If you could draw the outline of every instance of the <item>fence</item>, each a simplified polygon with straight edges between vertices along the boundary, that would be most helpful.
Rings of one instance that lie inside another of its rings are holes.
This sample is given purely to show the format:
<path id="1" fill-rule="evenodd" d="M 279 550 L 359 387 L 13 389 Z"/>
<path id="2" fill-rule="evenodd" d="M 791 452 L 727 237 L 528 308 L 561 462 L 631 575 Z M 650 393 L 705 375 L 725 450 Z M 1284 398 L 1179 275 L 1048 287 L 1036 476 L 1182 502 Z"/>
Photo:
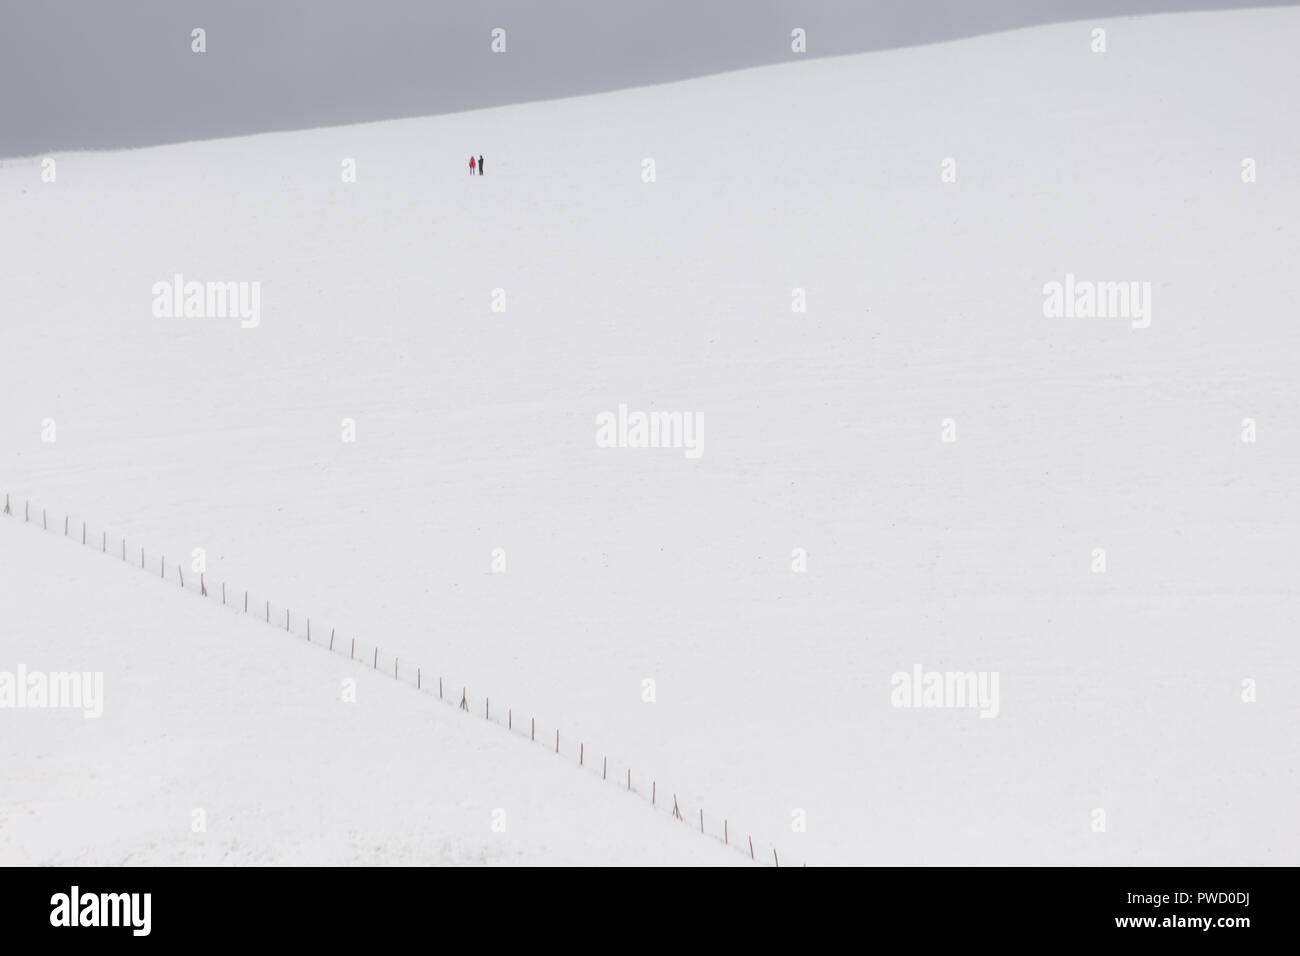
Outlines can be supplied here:
<path id="1" fill-rule="evenodd" d="M 203 573 L 188 572 L 185 564 L 144 548 L 66 514 L 53 520 L 45 507 L 33 508 L 29 498 L 16 510 L 5 493 L 3 514 L 44 530 L 61 534 L 135 569 L 152 574 L 192 594 L 220 604 L 231 611 L 256 617 L 268 626 L 297 637 L 323 651 L 345 656 L 360 666 L 369 667 L 457 709 L 473 714 L 531 744 L 543 746 L 575 763 L 575 767 L 646 801 L 654 811 L 665 813 L 749 857 L 753 861 L 780 867 L 778 849 L 754 843 L 752 836 L 737 829 L 737 842 L 731 843 L 729 818 L 706 812 L 703 807 L 682 805 L 677 793 L 666 787 L 661 800 L 656 779 L 588 746 L 585 739 L 562 735 L 559 728 L 538 724 L 534 715 L 522 713 L 515 721 L 512 706 L 492 705 L 490 696 L 470 697 L 467 686 L 447 686 L 439 674 L 414 662 L 385 654 L 378 646 L 314 620 L 307 614 L 272 602 L 268 597 L 215 580 Z"/>

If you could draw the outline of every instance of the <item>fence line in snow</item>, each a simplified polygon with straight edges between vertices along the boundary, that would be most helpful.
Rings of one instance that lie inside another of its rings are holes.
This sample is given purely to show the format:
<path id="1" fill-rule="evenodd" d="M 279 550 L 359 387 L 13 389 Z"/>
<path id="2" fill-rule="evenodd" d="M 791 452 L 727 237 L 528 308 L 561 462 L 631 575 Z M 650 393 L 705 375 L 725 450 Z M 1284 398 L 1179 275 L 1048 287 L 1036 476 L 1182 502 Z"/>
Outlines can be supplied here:
<path id="1" fill-rule="evenodd" d="M 671 793 L 671 806 L 658 800 L 656 777 L 643 775 L 634 779 L 633 769 L 601 753 L 599 763 L 586 761 L 586 739 L 564 738 L 556 727 L 553 739 L 546 733 L 538 741 L 536 717 L 530 716 L 526 730 L 513 727 L 513 708 L 506 708 L 506 722 L 492 716 L 490 697 L 484 696 L 481 709 L 462 685 L 460 698 L 445 694 L 443 676 L 424 680 L 424 667 L 393 655 L 391 669 L 384 654 L 384 673 L 455 708 L 477 716 L 529 743 L 540 743 L 558 755 L 577 761 L 574 766 L 641 798 L 655 810 L 693 827 L 698 818 L 698 831 L 761 863 L 768 863 L 766 848 L 760 855 L 750 834 L 745 843 L 730 844 L 729 818 L 707 815 L 702 806 L 684 812 L 677 793 Z M 327 632 L 319 622 L 313 639 L 311 617 L 278 605 L 260 594 L 250 605 L 250 590 L 230 588 L 228 582 L 211 580 L 204 571 L 192 572 L 187 581 L 182 561 L 169 563 L 165 555 L 157 554 L 158 576 L 201 598 L 218 602 L 234 613 L 252 616 L 275 628 L 300 637 L 325 652 L 348 656 L 349 661 L 380 671 L 381 648 L 358 642 L 354 636 L 343 641 L 333 626 Z M 99 528 L 99 542 L 83 520 L 73 524 L 70 515 L 65 514 L 62 537 L 78 540 L 81 546 L 91 547 L 98 542 L 102 554 L 136 568 L 134 544 L 129 553 L 126 538 L 110 537 L 107 531 Z M 58 531 L 58 523 L 51 529 L 46 508 L 40 508 L 39 527 L 43 532 Z M 35 526 L 30 498 L 23 501 L 22 522 Z M 146 548 L 140 547 L 138 568 L 152 573 L 153 561 L 147 561 Z M 2 515 L 16 518 L 9 493 L 5 493 Z M 779 868 L 779 854 L 772 846 L 770 863 Z"/>

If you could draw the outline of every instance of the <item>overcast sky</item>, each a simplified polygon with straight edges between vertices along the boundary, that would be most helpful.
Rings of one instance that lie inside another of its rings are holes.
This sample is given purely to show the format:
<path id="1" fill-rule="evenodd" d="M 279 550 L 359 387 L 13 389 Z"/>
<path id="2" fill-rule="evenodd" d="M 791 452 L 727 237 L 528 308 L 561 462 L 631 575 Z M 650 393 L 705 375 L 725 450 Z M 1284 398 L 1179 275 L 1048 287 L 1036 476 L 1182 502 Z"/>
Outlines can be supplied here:
<path id="1" fill-rule="evenodd" d="M 82 148 L 112 148 L 438 113 L 634 86 L 789 60 L 791 28 L 807 30 L 809 56 L 835 55 L 929 42 L 1041 23 L 1149 12 L 1285 5 L 1291 0 L 750 0 L 325 0 L 0 0 L 0 157 Z M 191 29 L 206 29 L 207 53 L 191 54 Z M 507 53 L 490 52 L 492 28 L 506 29 Z"/>

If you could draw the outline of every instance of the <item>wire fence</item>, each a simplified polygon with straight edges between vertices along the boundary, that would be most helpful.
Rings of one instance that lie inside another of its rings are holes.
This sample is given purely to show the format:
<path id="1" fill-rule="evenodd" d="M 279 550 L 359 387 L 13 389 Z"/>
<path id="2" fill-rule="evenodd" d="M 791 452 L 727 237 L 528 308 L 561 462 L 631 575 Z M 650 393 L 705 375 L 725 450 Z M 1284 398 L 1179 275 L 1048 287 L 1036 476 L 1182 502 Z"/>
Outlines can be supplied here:
<path id="1" fill-rule="evenodd" d="M 754 842 L 752 835 L 731 825 L 727 817 L 683 801 L 672 788 L 659 788 L 657 778 L 613 758 L 580 737 L 562 733 L 558 727 L 538 722 L 535 716 L 501 702 L 469 694 L 467 685 L 449 685 L 437 671 L 384 652 L 379 646 L 270 599 L 266 594 L 249 590 L 192 570 L 193 566 L 153 551 L 65 513 L 57 516 L 25 499 L 19 507 L 5 492 L 2 514 L 49 533 L 54 533 L 100 552 L 105 556 L 236 613 L 251 616 L 271 627 L 325 652 L 346 657 L 355 664 L 379 672 L 449 706 L 488 721 L 525 742 L 545 748 L 593 777 L 644 800 L 655 812 L 662 812 L 761 864 L 779 867 L 781 863 L 776 846 Z"/>

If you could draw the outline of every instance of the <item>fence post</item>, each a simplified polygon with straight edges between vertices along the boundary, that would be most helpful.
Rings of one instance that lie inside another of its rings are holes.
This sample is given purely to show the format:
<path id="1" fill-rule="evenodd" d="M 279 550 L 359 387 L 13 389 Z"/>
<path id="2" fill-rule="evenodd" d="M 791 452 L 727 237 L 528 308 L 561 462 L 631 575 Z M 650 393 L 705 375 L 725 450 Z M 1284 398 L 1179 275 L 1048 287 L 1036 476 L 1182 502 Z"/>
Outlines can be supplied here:
<path id="1" fill-rule="evenodd" d="M 724 844 L 729 845 L 729 832 L 728 821 L 724 818 Z"/>
<path id="2" fill-rule="evenodd" d="M 373 660 L 372 665 L 372 669 L 377 669 L 377 659 L 378 651 L 377 646 L 374 650 Z"/>
<path id="3" fill-rule="evenodd" d="M 417 689 L 422 689 L 422 681 L 421 668 L 417 666 Z"/>
<path id="4" fill-rule="evenodd" d="M 535 742 L 535 718 L 530 718 L 530 739 Z"/>
<path id="5" fill-rule="evenodd" d="M 585 754 L 585 743 L 580 743 L 580 766 L 583 766 L 584 762 Z"/>
<path id="6" fill-rule="evenodd" d="M 700 812 L 700 827 L 702 834 L 704 831 L 703 811 L 701 807 Z"/>
<path id="7" fill-rule="evenodd" d="M 266 622 L 269 623 L 269 598 L 266 602 Z"/>
<path id="8" fill-rule="evenodd" d="M 774 855 L 774 859 L 776 867 L 779 868 L 779 859 L 777 856 L 777 852 L 775 846 L 773 850 Z"/>
<path id="9" fill-rule="evenodd" d="M 557 727 L 556 736 L 556 753 L 559 754 L 559 731 Z"/>
<path id="10" fill-rule="evenodd" d="M 183 573 L 182 567 L 178 563 L 178 577 L 181 587 L 184 588 Z"/>
<path id="11" fill-rule="evenodd" d="M 48 530 L 47 520 L 46 515 L 46 510 L 42 509 L 43 530 Z"/>
<path id="12" fill-rule="evenodd" d="M 68 533 L 69 521 L 69 517 L 65 515 L 65 538 Z"/>
<path id="13" fill-rule="evenodd" d="M 490 719 L 490 699 L 485 697 L 485 719 Z"/>
<path id="14" fill-rule="evenodd" d="M 607 756 L 603 759 L 602 780 L 607 780 Z"/>
<path id="15" fill-rule="evenodd" d="M 657 800 L 657 781 L 652 781 L 652 806 L 656 804 Z"/>
<path id="16" fill-rule="evenodd" d="M 439 677 L 439 700 L 443 699 L 443 682 L 441 677 Z"/>
<path id="17" fill-rule="evenodd" d="M 394 675 L 395 681 L 398 677 L 398 662 L 399 658 L 395 657 L 394 666 Z"/>
<path id="18" fill-rule="evenodd" d="M 83 521 L 83 530 L 82 541 L 83 547 L 86 543 L 86 525 Z"/>
<path id="19" fill-rule="evenodd" d="M 752 840 L 752 834 L 749 837 L 749 845 L 751 853 L 751 860 L 755 860 L 754 854 L 754 850 Z"/>
<path id="20" fill-rule="evenodd" d="M 106 553 L 106 531 L 101 534 L 103 535 L 102 542 L 102 553 Z"/>
<path id="21" fill-rule="evenodd" d="M 630 767 L 627 772 L 627 788 L 630 792 Z"/>
<path id="22" fill-rule="evenodd" d="M 202 596 L 207 596 L 205 581 L 205 576 L 203 572 L 201 572 L 200 577 L 200 588 Z"/>
<path id="23" fill-rule="evenodd" d="M 351 638 L 351 642 L 350 659 L 354 659 L 355 651 L 355 638 Z"/>
<path id="24" fill-rule="evenodd" d="M 165 556 L 160 556 L 160 577 L 165 579 Z"/>
<path id="25" fill-rule="evenodd" d="M 248 593 L 246 589 L 244 597 L 244 613 L 248 613 Z"/>
<path id="26" fill-rule="evenodd" d="M 288 608 L 286 608 L 286 632 L 290 631 L 290 612 Z"/>
<path id="27" fill-rule="evenodd" d="M 306 621 L 307 635 L 306 639 L 310 642 L 310 621 L 309 617 Z"/>
<path id="28" fill-rule="evenodd" d="M 332 627 L 331 631 L 329 648 L 332 652 L 333 649 L 335 636 L 335 631 Z"/>
<path id="29" fill-rule="evenodd" d="M 226 586 L 223 581 L 222 588 L 222 603 L 224 607 L 226 603 Z"/>
<path id="30" fill-rule="evenodd" d="M 30 518 L 30 501 L 28 500 L 25 505 L 25 522 L 29 522 Z"/>
<path id="31" fill-rule="evenodd" d="M 144 569 L 145 567 L 145 556 L 144 549 L 142 546 L 141 551 L 141 568 Z"/>

